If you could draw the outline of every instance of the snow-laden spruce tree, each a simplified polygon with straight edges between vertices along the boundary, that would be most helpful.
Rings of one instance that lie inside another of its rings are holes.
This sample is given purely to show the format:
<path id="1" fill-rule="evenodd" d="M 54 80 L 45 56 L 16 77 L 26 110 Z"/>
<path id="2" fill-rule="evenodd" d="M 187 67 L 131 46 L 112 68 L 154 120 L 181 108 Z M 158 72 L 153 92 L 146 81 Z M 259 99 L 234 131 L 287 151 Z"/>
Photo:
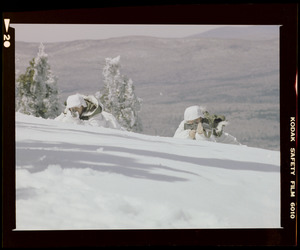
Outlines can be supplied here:
<path id="1" fill-rule="evenodd" d="M 45 118 L 53 118 L 57 116 L 60 112 L 61 106 L 59 102 L 59 97 L 57 85 L 57 78 L 52 72 L 49 65 L 48 60 L 48 55 L 44 51 L 44 47 L 42 42 L 39 47 L 39 51 L 36 57 L 30 61 L 30 65 L 26 70 L 25 74 L 20 75 L 17 81 L 17 96 L 16 107 L 17 111 L 27 114 Z"/>
<path id="2" fill-rule="evenodd" d="M 100 101 L 103 103 L 105 111 L 109 112 L 114 115 L 122 127 L 126 128 L 128 131 L 141 132 L 142 130 L 142 125 L 141 120 L 138 114 L 141 108 L 142 99 L 137 97 L 134 91 L 133 81 L 120 73 L 120 56 L 118 56 L 114 58 L 106 58 L 105 61 L 106 63 L 103 69 L 104 85 L 103 89 L 100 92 Z M 99 96 L 99 92 L 97 95 Z"/>
<path id="3" fill-rule="evenodd" d="M 17 80 L 16 83 L 16 111 L 18 111 L 25 114 L 32 115 L 36 116 L 36 112 L 35 97 L 32 90 L 32 86 L 34 85 L 33 77 L 35 73 L 34 64 L 34 58 L 28 63 L 31 64 L 27 68 L 25 73 L 20 75 Z"/>

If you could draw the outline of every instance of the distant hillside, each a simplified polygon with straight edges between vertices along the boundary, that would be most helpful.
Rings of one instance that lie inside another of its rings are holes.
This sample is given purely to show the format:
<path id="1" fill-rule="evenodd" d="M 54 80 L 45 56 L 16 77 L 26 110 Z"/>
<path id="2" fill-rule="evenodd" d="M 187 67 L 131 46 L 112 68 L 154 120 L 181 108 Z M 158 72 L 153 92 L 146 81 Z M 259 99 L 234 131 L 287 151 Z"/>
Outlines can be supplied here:
<path id="1" fill-rule="evenodd" d="M 279 37 L 279 27 L 274 25 L 257 25 L 253 26 L 249 26 L 245 27 L 239 26 L 232 27 L 234 26 L 226 26 L 217 28 L 198 34 L 190 36 L 189 38 L 212 38 L 229 39 L 233 39 L 256 40 L 267 40 L 277 38 Z"/>
<path id="2" fill-rule="evenodd" d="M 58 76 L 58 85 L 61 91 L 62 102 L 71 94 L 78 92 L 91 95 L 103 87 L 102 71 L 106 57 L 112 57 L 121 56 L 122 73 L 133 79 L 137 95 L 143 99 L 141 115 L 144 127 L 143 133 L 151 135 L 172 136 L 183 117 L 184 109 L 188 106 L 196 104 L 204 105 L 212 112 L 224 114 L 230 122 L 226 131 L 237 137 L 240 142 L 252 146 L 279 150 L 279 39 L 252 41 L 254 40 L 238 40 L 203 38 L 190 38 L 174 39 L 146 37 L 125 37 L 100 40 L 90 40 L 44 44 L 54 74 Z M 31 59 L 36 56 L 39 44 L 16 42 L 16 65 L 17 75 L 24 72 Z"/>

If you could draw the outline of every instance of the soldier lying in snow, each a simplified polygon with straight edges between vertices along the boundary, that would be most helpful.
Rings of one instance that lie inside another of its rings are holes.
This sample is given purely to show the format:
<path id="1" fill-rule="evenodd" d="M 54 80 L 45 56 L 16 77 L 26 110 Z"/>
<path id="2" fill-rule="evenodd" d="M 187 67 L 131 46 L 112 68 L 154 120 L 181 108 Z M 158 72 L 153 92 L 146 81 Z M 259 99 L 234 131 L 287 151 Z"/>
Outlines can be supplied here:
<path id="1" fill-rule="evenodd" d="M 207 111 L 202 108 L 198 106 L 191 106 L 186 109 L 184 113 L 184 120 L 181 122 L 174 135 L 175 138 L 181 138 L 197 140 L 206 140 L 225 143 L 231 144 L 235 144 L 240 145 L 234 137 L 223 131 L 223 128 L 229 123 L 225 120 L 225 116 L 211 115 Z"/>
<path id="2" fill-rule="evenodd" d="M 110 128 L 121 129 L 121 127 L 113 115 L 104 111 L 103 110 L 103 105 L 92 95 L 86 96 L 79 94 L 68 96 L 66 104 L 66 108 L 61 115 L 55 118 L 55 120 L 72 123 L 82 124 L 86 124 L 94 126 L 106 127 Z"/>

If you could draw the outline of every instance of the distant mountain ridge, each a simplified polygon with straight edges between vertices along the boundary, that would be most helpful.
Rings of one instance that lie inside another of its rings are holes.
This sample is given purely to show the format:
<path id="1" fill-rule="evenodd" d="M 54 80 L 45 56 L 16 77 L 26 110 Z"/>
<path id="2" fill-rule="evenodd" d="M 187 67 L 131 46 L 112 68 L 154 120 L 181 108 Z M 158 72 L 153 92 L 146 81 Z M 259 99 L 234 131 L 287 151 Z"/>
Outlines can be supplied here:
<path id="1" fill-rule="evenodd" d="M 193 35 L 189 36 L 189 38 L 211 38 L 228 39 L 232 39 L 255 40 L 267 40 L 277 38 L 279 37 L 279 26 L 275 25 L 256 25 L 252 26 L 246 26 L 248 27 L 236 26 L 237 27 L 231 26 L 219 27 L 208 31 Z"/>

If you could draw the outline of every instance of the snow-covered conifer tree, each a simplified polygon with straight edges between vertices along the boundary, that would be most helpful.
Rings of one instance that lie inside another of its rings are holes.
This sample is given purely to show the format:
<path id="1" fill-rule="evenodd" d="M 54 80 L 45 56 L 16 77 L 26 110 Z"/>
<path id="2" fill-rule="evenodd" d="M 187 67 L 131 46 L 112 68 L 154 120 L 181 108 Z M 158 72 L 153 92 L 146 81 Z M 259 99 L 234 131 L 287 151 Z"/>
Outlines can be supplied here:
<path id="1" fill-rule="evenodd" d="M 139 118 L 138 113 L 141 109 L 141 107 L 142 99 L 137 97 L 134 91 L 134 88 L 133 83 L 131 79 L 125 79 L 124 103 L 123 107 L 124 107 L 121 111 L 123 118 L 124 121 L 130 129 L 131 131 L 140 132 L 142 131 L 143 127 L 142 128 L 142 123 L 140 117 Z"/>
<path id="2" fill-rule="evenodd" d="M 113 114 L 121 125 L 129 131 L 142 132 L 142 124 L 138 114 L 141 108 L 141 104 L 142 100 L 136 96 L 132 80 L 128 78 L 120 73 L 120 56 L 113 58 L 105 58 L 106 63 L 103 69 L 104 83 L 104 87 L 101 91 L 101 95 L 100 99 L 104 106 L 105 110 Z"/>
<path id="3" fill-rule="evenodd" d="M 43 44 L 40 44 L 39 51 L 36 57 L 30 63 L 30 67 L 26 71 L 26 73 L 18 78 L 17 85 L 17 103 L 16 107 L 19 112 L 21 112 L 39 117 L 48 118 L 53 118 L 57 116 L 60 112 L 60 105 L 59 101 L 57 83 L 57 79 L 55 75 L 53 75 L 48 62 L 48 55 L 44 52 L 44 48 Z"/>
<path id="4" fill-rule="evenodd" d="M 57 82 L 57 78 L 52 72 L 50 68 L 50 64 L 48 62 L 48 55 L 44 51 L 44 47 L 41 42 L 39 49 L 38 55 L 35 59 L 35 70 L 34 81 L 36 82 L 36 86 L 40 88 L 43 92 L 40 94 L 37 93 L 39 97 L 37 100 L 40 104 L 40 108 L 41 116 L 45 118 L 53 118 L 57 116 L 60 112 L 60 106 L 58 93 Z"/>
<path id="5" fill-rule="evenodd" d="M 16 110 L 22 113 L 36 116 L 36 114 L 35 109 L 36 111 L 35 102 L 35 97 L 31 91 L 31 89 L 34 84 L 33 77 L 35 72 L 34 65 L 34 58 L 29 62 L 30 66 L 28 67 L 27 68 L 25 73 L 20 75 L 17 80 L 16 83 Z"/>

